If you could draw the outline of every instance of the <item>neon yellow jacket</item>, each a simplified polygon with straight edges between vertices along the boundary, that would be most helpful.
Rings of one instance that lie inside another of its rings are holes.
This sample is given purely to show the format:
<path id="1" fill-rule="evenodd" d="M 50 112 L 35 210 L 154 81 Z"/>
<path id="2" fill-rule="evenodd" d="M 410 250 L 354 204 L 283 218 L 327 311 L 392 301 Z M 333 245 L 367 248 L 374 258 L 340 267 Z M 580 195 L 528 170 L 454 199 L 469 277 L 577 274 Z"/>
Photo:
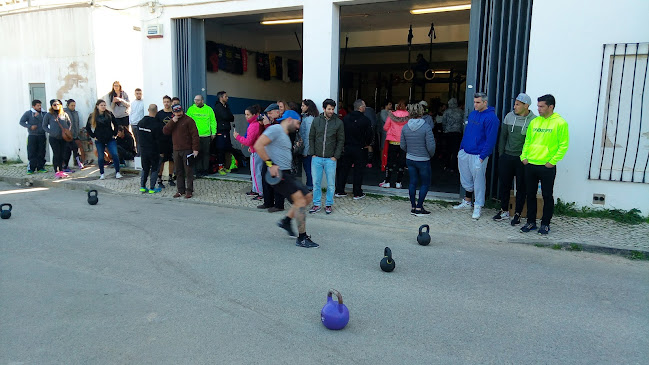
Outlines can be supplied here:
<path id="1" fill-rule="evenodd" d="M 192 118 L 195 122 L 199 133 L 199 137 L 206 137 L 211 136 L 216 134 L 216 121 L 214 112 L 212 108 L 208 105 L 204 105 L 200 108 L 194 104 L 187 110 L 186 114 Z"/>
<path id="2" fill-rule="evenodd" d="M 546 118 L 539 116 L 534 119 L 530 122 L 520 158 L 522 162 L 526 158 L 530 164 L 537 165 L 544 165 L 548 162 L 554 165 L 563 158 L 567 151 L 569 144 L 569 131 L 567 122 L 557 113 L 553 113 L 550 117 Z"/>

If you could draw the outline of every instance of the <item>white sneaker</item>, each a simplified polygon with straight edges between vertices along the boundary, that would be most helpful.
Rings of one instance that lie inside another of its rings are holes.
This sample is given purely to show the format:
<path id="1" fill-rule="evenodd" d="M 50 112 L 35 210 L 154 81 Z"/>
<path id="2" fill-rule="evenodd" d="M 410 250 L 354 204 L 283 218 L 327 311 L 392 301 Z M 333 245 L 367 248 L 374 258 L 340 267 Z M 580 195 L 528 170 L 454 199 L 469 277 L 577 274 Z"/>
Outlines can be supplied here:
<path id="1" fill-rule="evenodd" d="M 475 206 L 473 211 L 472 218 L 476 220 L 480 218 L 481 214 L 481 207 L 479 206 Z"/>
<path id="2" fill-rule="evenodd" d="M 461 203 L 457 205 L 453 206 L 453 209 L 457 209 L 455 210 L 462 209 L 468 209 L 472 207 L 472 203 L 464 199 L 463 199 Z"/>
<path id="3" fill-rule="evenodd" d="M 390 183 L 388 182 L 383 182 L 379 184 L 379 187 L 386 188 L 390 188 Z"/>
<path id="4" fill-rule="evenodd" d="M 122 176 L 120 172 L 116 172 L 115 178 L 118 179 L 122 178 Z"/>
<path id="5" fill-rule="evenodd" d="M 395 185 L 395 188 L 400 189 L 402 188 L 402 184 L 397 182 Z"/>
<path id="6" fill-rule="evenodd" d="M 105 175 L 103 174 L 101 174 L 99 179 L 102 180 L 104 180 L 105 179 Z"/>

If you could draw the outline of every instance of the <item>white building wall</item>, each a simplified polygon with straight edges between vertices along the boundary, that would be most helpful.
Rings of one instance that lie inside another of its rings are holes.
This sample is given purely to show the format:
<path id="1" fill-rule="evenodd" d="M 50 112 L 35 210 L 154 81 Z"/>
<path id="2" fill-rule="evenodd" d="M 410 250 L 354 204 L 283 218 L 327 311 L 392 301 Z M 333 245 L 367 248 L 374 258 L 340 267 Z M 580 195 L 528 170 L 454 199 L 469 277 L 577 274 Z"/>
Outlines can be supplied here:
<path id="1" fill-rule="evenodd" d="M 47 100 L 42 100 L 44 109 L 49 109 L 49 100 L 55 98 L 63 100 L 71 98 L 76 100 L 82 121 L 94 107 L 95 89 L 95 74 L 91 27 L 91 8 L 87 7 L 72 8 L 7 15 L 0 18 L 0 35 L 2 35 L 2 47 L 0 47 L 0 70 L 3 86 L 0 90 L 4 118 L 0 118 L 0 154 L 11 159 L 19 157 L 27 162 L 26 144 L 27 130 L 18 124 L 19 120 L 23 113 L 31 107 L 31 100 L 29 92 L 29 83 L 45 83 Z"/>
<path id="2" fill-rule="evenodd" d="M 592 206 L 593 193 L 606 194 L 606 208 L 630 209 L 636 208 L 649 215 L 649 184 L 587 180 L 593 137 L 599 88 L 603 44 L 641 42 L 649 42 L 649 23 L 646 16 L 649 12 L 649 0 L 624 0 L 613 2 L 606 0 L 585 1 L 537 0 L 533 3 L 527 86 L 527 92 L 535 101 L 538 96 L 549 93 L 553 94 L 557 101 L 556 111 L 568 121 L 570 133 L 570 147 L 564 159 L 557 166 L 557 175 L 554 192 L 556 197 L 569 202 L 575 202 L 580 206 Z M 649 105 L 644 104 L 644 123 L 649 122 Z M 645 135 L 640 143 L 649 144 L 649 136 Z M 596 148 L 601 147 L 599 136 Z"/>

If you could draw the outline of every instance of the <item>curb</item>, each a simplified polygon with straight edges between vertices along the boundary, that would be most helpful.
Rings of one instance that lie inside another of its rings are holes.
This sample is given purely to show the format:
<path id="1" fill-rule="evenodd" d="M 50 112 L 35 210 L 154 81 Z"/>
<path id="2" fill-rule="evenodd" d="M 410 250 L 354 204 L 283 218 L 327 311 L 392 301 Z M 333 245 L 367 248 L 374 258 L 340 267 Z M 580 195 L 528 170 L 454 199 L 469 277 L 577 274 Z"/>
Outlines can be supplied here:
<path id="1" fill-rule="evenodd" d="M 565 241 L 566 240 L 538 239 L 526 239 L 504 238 L 504 242 L 527 245 L 543 248 L 551 248 L 556 250 L 598 253 L 602 253 L 630 258 L 645 260 L 649 260 L 649 248 L 639 248 L 634 249 L 628 248 L 610 247 L 585 243 Z M 10 177 L 0 176 L 0 180 L 12 184 L 23 187 L 31 187 L 64 188 L 70 190 L 79 190 L 88 191 L 93 189 L 105 194 L 118 195 L 123 195 L 119 192 L 102 186 L 95 185 L 92 181 L 66 180 L 58 182 L 51 180 L 36 180 L 26 177 Z M 180 200 L 170 197 L 156 197 L 159 199 L 184 203 L 214 206 L 216 207 L 232 209 L 241 209 L 251 211 L 259 211 L 258 209 L 246 207 L 239 207 L 211 202 L 184 199 Z M 234 178 L 212 177 L 206 179 L 242 183 L 242 180 Z M 381 194 L 369 193 L 373 195 L 381 195 L 384 197 L 393 197 L 393 194 Z M 138 195 L 132 195 L 138 197 Z"/>

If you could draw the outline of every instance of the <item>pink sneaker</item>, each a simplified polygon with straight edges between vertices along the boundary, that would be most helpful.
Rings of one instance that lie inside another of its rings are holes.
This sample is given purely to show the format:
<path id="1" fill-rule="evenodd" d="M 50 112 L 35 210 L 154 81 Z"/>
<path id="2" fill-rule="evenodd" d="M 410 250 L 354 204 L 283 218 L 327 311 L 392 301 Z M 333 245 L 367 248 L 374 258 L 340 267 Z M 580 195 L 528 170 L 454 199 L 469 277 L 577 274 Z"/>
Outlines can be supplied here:
<path id="1" fill-rule="evenodd" d="M 366 168 L 371 168 L 374 166 L 370 163 L 368 163 L 367 165 L 366 163 Z"/>

